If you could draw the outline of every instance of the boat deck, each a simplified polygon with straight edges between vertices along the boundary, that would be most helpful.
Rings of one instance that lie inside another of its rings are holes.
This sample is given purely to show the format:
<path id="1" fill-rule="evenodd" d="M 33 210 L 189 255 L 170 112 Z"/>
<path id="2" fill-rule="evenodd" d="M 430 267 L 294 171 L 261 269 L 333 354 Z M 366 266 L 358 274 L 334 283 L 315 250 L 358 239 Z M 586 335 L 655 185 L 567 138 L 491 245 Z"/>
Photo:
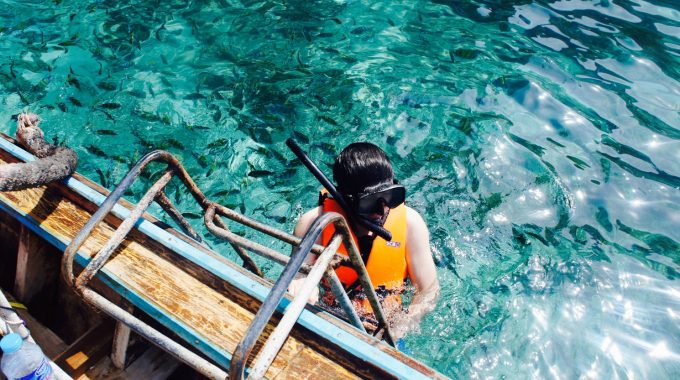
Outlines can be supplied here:
<path id="1" fill-rule="evenodd" d="M 184 339 L 187 346 L 201 352 L 224 368 L 228 368 L 228 361 L 252 320 L 262 300 L 240 284 L 225 279 L 225 272 L 235 279 L 246 278 L 251 288 L 270 288 L 272 283 L 255 276 L 181 234 L 166 227 L 165 232 L 200 256 L 199 260 L 179 254 L 135 228 L 98 274 L 100 280 L 135 306 Z M 429 378 L 442 376 L 436 372 L 371 337 L 367 336 L 309 305 L 305 313 L 306 326 L 298 323 L 266 374 L 266 378 L 390 378 L 406 376 Z M 73 190 L 67 182 L 27 190 L 0 193 L 0 206 L 33 231 L 61 250 L 66 246 L 90 218 L 98 206 Z M 122 220 L 110 214 L 95 230 L 78 253 L 76 260 L 81 266 L 111 237 Z M 107 190 L 76 174 L 75 179 L 105 197 Z M 0 148 L 0 163 L 20 162 L 15 156 Z M 252 362 L 264 339 L 276 325 L 270 323 L 251 356 Z M 217 263 L 219 270 L 205 268 L 196 261 Z M 353 352 L 344 346 L 357 344 L 366 346 Z M 153 217 L 145 215 L 145 223 L 160 225 Z M 390 370 L 396 362 L 408 369 Z M 271 322 L 276 323 L 281 315 L 276 315 Z M 318 334 L 319 329 L 325 330 L 326 334 Z M 328 339 L 335 334 L 340 339 Z M 122 204 L 129 209 L 130 204 Z"/>

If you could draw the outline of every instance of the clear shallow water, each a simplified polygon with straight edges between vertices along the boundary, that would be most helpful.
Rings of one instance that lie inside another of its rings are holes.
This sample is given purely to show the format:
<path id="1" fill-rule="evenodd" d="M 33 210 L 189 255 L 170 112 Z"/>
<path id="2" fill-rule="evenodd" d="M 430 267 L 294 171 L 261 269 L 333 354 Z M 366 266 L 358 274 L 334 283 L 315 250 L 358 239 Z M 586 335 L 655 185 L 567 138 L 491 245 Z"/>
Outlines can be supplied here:
<path id="1" fill-rule="evenodd" d="M 285 148 L 285 138 L 295 135 L 314 159 L 327 164 L 350 141 L 369 140 L 385 148 L 409 191 L 409 204 L 421 212 L 431 228 L 433 249 L 443 290 L 436 308 L 406 340 L 415 357 L 454 378 L 677 378 L 680 374 L 680 69 L 680 7 L 674 1 L 570 1 L 362 2 L 306 1 L 286 2 L 170 1 L 121 4 L 75 1 L 1 1 L 0 10 L 0 130 L 14 133 L 14 115 L 27 108 L 41 115 L 46 134 L 77 149 L 81 159 L 79 171 L 111 189 L 137 159 L 155 147 L 179 155 L 200 186 L 213 199 L 290 231 L 301 211 L 314 206 L 318 185 Z M 170 192 L 190 218 L 195 216 L 189 199 L 171 188 Z M 273 277 L 280 269 L 268 267 Z"/>

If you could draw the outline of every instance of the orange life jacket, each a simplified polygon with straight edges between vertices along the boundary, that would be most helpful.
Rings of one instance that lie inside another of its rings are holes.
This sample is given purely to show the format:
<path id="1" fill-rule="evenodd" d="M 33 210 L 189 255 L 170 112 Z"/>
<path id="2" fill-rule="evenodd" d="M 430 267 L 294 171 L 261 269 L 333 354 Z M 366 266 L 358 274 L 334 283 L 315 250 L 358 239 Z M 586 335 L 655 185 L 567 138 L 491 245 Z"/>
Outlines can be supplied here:
<path id="1" fill-rule="evenodd" d="M 379 236 L 375 238 L 368 259 L 365 263 L 367 271 L 372 283 L 375 288 L 384 288 L 389 293 L 393 293 L 389 298 L 401 304 L 399 293 L 403 288 L 407 273 L 406 250 L 406 237 L 407 229 L 406 206 L 402 204 L 391 210 L 383 227 L 392 233 L 392 240 L 388 242 Z M 353 285 L 359 277 L 353 268 L 346 266 L 336 267 L 336 273 L 345 287 Z M 324 212 L 336 212 L 346 217 L 345 213 L 335 200 L 322 192 L 320 203 Z M 322 245 L 327 245 L 335 232 L 334 226 L 330 225 L 322 232 Z M 337 251 L 347 256 L 347 251 L 343 243 Z M 366 299 L 361 304 L 371 310 Z M 352 235 L 358 247 L 358 240 L 352 230 Z"/>

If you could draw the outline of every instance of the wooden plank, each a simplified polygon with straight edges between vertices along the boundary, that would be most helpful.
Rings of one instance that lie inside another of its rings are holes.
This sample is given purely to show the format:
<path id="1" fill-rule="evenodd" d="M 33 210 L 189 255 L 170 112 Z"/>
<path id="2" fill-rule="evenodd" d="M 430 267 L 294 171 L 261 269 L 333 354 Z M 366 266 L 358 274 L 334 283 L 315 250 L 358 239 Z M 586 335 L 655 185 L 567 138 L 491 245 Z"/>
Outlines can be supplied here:
<path id="1" fill-rule="evenodd" d="M 107 356 L 110 350 L 113 339 L 113 332 L 114 324 L 108 320 L 93 328 L 67 348 L 64 352 L 55 357 L 53 361 L 68 374 L 74 378 L 82 375 L 91 367 Z"/>
<path id="2" fill-rule="evenodd" d="M 84 380 L 109 379 L 117 379 L 121 380 L 124 379 L 137 380 L 131 378 L 126 375 L 123 369 L 116 368 L 111 361 L 110 357 L 104 357 L 98 362 L 94 365 L 87 369 L 85 373 L 73 379 L 80 380 Z"/>
<path id="3" fill-rule="evenodd" d="M 112 279 L 131 300 L 186 338 L 196 337 L 196 345 L 220 362 L 220 357 L 228 359 L 236 344 L 247 327 L 259 302 L 254 295 L 261 299 L 266 293 L 266 287 L 262 282 L 221 259 L 205 253 L 205 249 L 185 242 L 171 242 L 184 256 L 178 257 L 162 244 L 135 230 L 101 273 Z M 353 331 L 305 310 L 300 320 L 302 328 L 297 328 L 266 376 L 276 376 L 300 355 L 304 358 L 297 363 L 319 363 L 308 351 L 313 352 L 335 369 L 330 372 L 330 377 L 350 378 L 354 377 L 347 369 L 359 370 L 363 377 L 376 377 L 393 376 L 389 372 L 408 374 L 402 377 L 438 376 L 435 372 L 421 364 L 420 373 L 394 359 L 395 351 Z M 90 216 L 82 206 L 69 201 L 75 196 L 64 185 L 58 184 L 43 188 L 1 194 L 2 200 L 39 223 L 39 230 L 47 232 L 55 245 L 67 243 Z M 110 236 L 118 221 L 111 217 L 93 235 L 84 246 L 83 257 L 87 257 Z M 212 273 L 196 265 L 194 256 L 188 259 L 190 250 L 195 253 L 203 252 L 198 262 L 211 267 Z M 155 226 L 145 227 L 149 222 L 142 221 L 138 226 L 152 231 Z M 333 336 L 335 343 L 330 343 L 320 336 Z M 225 275 L 235 281 L 231 285 L 222 280 Z M 310 345 L 314 350 L 305 350 L 304 345 Z M 66 200 L 62 194 L 70 194 Z M 267 333 L 273 328 L 270 324 Z"/>
<path id="4" fill-rule="evenodd" d="M 145 351 L 143 355 L 138 358 L 125 369 L 125 377 L 132 379 L 157 380 L 162 380 L 168 378 L 179 366 L 179 362 L 168 354 L 153 345 Z"/>
<path id="5" fill-rule="evenodd" d="M 121 322 L 116 323 L 112 348 L 111 359 L 114 365 L 118 368 L 124 368 L 126 360 L 127 352 L 131 330 L 130 328 Z"/>
<path id="6" fill-rule="evenodd" d="M 22 225 L 15 219 L 6 213 L 0 211 L 0 248 L 0 261 L 3 265 L 0 265 L 0 287 L 7 289 L 12 289 L 14 285 L 18 244 L 19 240 L 19 234 Z"/>
<path id="7" fill-rule="evenodd" d="M 180 378 L 175 373 L 180 366 L 180 362 L 168 354 L 154 346 L 145 348 L 144 352 L 124 369 L 116 368 L 109 357 L 104 357 L 95 365 L 91 367 L 83 374 L 75 378 L 77 380 L 94 380 L 98 379 L 125 380 L 161 380 L 169 378 Z"/>
<path id="8" fill-rule="evenodd" d="M 59 274 L 59 264 L 49 252 L 54 248 L 29 230 L 28 228 L 21 226 L 19 237 L 19 242 L 17 254 L 17 262 L 14 289 L 13 292 L 17 299 L 24 303 L 28 304 L 32 302 L 33 298 L 39 294 L 46 285 L 55 283 Z"/>

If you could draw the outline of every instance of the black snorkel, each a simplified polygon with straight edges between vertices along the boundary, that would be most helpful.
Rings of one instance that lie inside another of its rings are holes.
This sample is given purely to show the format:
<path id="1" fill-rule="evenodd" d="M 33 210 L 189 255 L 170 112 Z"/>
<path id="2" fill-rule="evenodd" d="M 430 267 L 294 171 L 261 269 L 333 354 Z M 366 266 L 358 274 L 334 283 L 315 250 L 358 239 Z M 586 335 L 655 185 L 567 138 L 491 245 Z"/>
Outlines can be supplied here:
<path id="1" fill-rule="evenodd" d="M 336 188 L 333 184 L 310 159 L 296 142 L 291 138 L 287 138 L 286 144 L 329 193 L 338 204 L 345 212 L 349 220 L 350 225 L 354 226 L 359 225 L 374 233 L 387 241 L 391 241 L 392 237 L 391 233 L 381 226 L 367 218 L 357 214 L 354 209 L 347 203 L 345 198 Z"/>

